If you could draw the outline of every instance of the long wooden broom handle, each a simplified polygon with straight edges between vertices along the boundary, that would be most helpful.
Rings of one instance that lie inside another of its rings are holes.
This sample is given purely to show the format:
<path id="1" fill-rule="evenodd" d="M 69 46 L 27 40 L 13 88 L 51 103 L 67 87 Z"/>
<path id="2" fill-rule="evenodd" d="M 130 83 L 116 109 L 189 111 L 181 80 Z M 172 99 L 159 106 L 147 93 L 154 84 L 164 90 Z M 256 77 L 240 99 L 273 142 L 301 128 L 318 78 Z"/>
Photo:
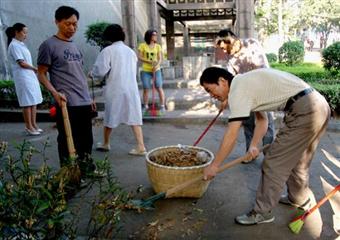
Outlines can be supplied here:
<path id="1" fill-rule="evenodd" d="M 221 109 L 215 117 L 210 123 L 204 131 L 195 142 L 193 145 L 194 146 L 195 146 L 200 142 L 203 137 L 207 132 L 210 128 L 215 122 L 222 112 L 223 110 Z"/>
<path id="2" fill-rule="evenodd" d="M 199 175 L 201 176 L 196 177 L 185 182 L 166 191 L 166 195 L 165 198 L 166 198 L 179 191 L 193 184 L 202 180 L 203 180 L 203 175 Z M 248 161 L 253 158 L 251 156 L 248 152 L 247 154 L 234 160 L 222 165 L 223 166 L 219 167 L 218 172 L 219 173 L 240 163 L 243 161 Z"/>
<path id="3" fill-rule="evenodd" d="M 66 101 L 62 100 L 61 103 L 62 103 L 61 106 L 63 119 L 65 131 L 67 143 L 69 154 L 71 158 L 75 158 L 76 157 L 76 153 L 73 140 L 72 134 L 71 127 L 69 119 L 68 110 L 67 111 Z"/>
<path id="4" fill-rule="evenodd" d="M 309 210 L 305 212 L 305 213 L 302 218 L 305 218 L 316 210 L 328 200 L 338 191 L 340 190 L 340 185 L 339 183 L 336 187 L 325 196 L 314 206 Z"/>

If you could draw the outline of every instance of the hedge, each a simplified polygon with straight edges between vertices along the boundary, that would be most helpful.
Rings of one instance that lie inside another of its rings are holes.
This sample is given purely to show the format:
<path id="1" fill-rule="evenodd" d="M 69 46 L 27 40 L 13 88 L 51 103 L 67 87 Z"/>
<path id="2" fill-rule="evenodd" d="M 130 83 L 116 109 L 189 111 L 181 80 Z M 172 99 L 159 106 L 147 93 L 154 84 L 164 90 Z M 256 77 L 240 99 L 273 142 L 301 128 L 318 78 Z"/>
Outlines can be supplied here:
<path id="1" fill-rule="evenodd" d="M 14 82 L 10 80 L 0 80 L 0 107 L 19 107 L 18 101 L 17 100 L 17 96 L 15 90 Z M 41 109 L 45 109 L 49 107 L 53 102 L 54 100 L 50 93 L 44 88 L 42 88 L 41 87 L 42 91 L 43 102 L 37 106 Z"/>

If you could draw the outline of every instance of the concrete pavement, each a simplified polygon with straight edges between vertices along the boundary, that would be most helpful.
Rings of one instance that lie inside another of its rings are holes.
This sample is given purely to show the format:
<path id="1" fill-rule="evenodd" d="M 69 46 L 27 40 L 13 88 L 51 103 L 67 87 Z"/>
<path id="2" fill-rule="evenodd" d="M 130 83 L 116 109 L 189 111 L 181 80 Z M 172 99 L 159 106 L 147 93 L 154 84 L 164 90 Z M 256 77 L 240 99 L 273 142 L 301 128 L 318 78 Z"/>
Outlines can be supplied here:
<path id="1" fill-rule="evenodd" d="M 276 239 L 335 239 L 339 237 L 340 231 L 340 193 L 336 194 L 331 201 L 323 205 L 320 210 L 308 218 L 303 229 L 299 235 L 293 235 L 286 226 L 295 214 L 293 207 L 279 205 L 273 210 L 277 220 L 273 223 L 246 227 L 234 224 L 234 217 L 251 209 L 255 198 L 255 193 L 260 179 L 262 157 L 247 165 L 241 164 L 220 174 L 212 181 L 203 197 L 199 199 L 169 199 L 157 201 L 155 210 L 139 213 L 132 211 L 124 211 L 122 217 L 122 229 L 115 239 Z M 154 195 L 147 174 L 145 161 L 144 157 L 138 157 L 127 155 L 128 151 L 134 146 L 134 138 L 130 127 L 123 125 L 113 130 L 111 138 L 111 151 L 107 153 L 93 151 L 94 159 L 102 159 L 107 156 L 115 174 L 124 189 L 128 191 L 134 191 L 142 184 L 144 191 L 135 197 L 142 198 Z M 319 200 L 335 185 L 339 182 L 340 174 L 340 132 L 327 131 L 318 148 L 311 166 L 310 187 L 312 191 L 311 196 L 314 202 Z M 146 146 L 150 150 L 156 147 L 178 144 L 192 145 L 205 128 L 206 124 L 194 124 L 182 123 L 178 124 L 164 123 L 148 123 L 144 124 L 143 129 Z M 39 123 L 45 131 L 43 135 L 36 137 L 25 137 L 23 123 L 0 123 L 1 140 L 9 141 L 11 145 L 10 151 L 14 153 L 13 144 L 20 143 L 25 139 L 29 140 L 40 149 L 45 141 L 49 140 L 51 146 L 47 149 L 48 164 L 54 168 L 58 169 L 58 164 L 56 140 L 56 129 L 52 128 L 53 123 Z M 198 145 L 214 152 L 218 149 L 225 127 L 221 124 L 215 124 Z M 79 224 L 79 239 L 85 239 L 87 222 L 90 213 L 85 198 L 72 200 L 81 204 L 81 220 Z M 236 147 L 230 156 L 226 161 L 234 159 L 244 154 L 244 138 L 241 132 Z M 101 141 L 102 135 L 102 124 L 98 121 L 93 127 L 95 141 Z M 337 159 L 332 161 L 326 158 L 320 149 L 325 149 Z M 39 165 L 40 159 L 36 158 L 33 163 Z"/>

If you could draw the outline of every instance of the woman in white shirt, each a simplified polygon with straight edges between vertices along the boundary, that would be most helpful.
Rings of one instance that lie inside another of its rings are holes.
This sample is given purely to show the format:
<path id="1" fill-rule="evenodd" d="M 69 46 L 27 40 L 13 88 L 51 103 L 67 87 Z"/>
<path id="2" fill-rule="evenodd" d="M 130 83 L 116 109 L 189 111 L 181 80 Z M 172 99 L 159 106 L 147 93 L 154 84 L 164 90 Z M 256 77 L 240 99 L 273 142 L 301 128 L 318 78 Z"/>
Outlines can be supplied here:
<path id="1" fill-rule="evenodd" d="M 126 45 L 124 44 L 125 34 L 120 25 L 116 24 L 112 24 L 107 27 L 103 34 L 104 39 L 112 44 L 104 48 L 100 53 L 97 58 L 90 75 L 96 78 L 102 79 L 105 78 L 106 82 L 105 92 L 104 90 L 105 98 L 104 131 L 104 139 L 103 143 L 98 143 L 96 149 L 100 151 L 110 151 L 110 136 L 113 128 L 114 128 L 121 124 L 127 124 L 132 128 L 136 141 L 136 147 L 131 149 L 129 154 L 134 155 L 146 155 L 146 150 L 144 144 L 142 129 L 142 114 L 140 97 L 136 78 L 137 62 L 137 57 L 134 51 Z"/>
<path id="2" fill-rule="evenodd" d="M 43 130 L 39 128 L 36 122 L 36 106 L 42 102 L 42 95 L 39 83 L 36 74 L 37 68 L 32 65 L 32 60 L 30 52 L 23 42 L 27 38 L 28 29 L 23 23 L 17 23 L 6 29 L 6 34 L 8 38 L 8 56 L 10 61 L 15 88 L 19 104 L 23 109 L 23 115 L 27 134 L 32 136 L 40 134 Z"/>

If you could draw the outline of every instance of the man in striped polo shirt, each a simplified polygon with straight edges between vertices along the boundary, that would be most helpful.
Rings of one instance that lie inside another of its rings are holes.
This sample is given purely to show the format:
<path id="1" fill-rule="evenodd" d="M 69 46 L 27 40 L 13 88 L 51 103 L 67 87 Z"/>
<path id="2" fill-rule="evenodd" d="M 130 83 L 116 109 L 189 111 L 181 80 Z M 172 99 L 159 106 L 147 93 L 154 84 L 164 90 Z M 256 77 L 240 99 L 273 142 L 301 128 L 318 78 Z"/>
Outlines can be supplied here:
<path id="1" fill-rule="evenodd" d="M 267 151 L 262 166 L 262 177 L 257 191 L 255 204 L 252 210 L 248 213 L 235 218 L 236 223 L 247 225 L 272 222 L 274 218 L 271 211 L 278 202 L 298 207 L 305 207 L 309 201 L 308 175 L 311 160 L 322 135 L 326 129 L 330 115 L 330 108 L 324 97 L 302 80 L 292 74 L 272 69 L 259 69 L 234 76 L 225 69 L 215 67 L 211 67 L 204 70 L 200 79 L 200 83 L 211 96 L 222 102 L 227 101 L 230 111 L 228 127 L 214 160 L 211 165 L 204 169 L 204 179 L 211 180 L 216 174 L 219 166 L 230 153 L 236 142 L 239 130 L 242 125 L 242 121 L 248 118 L 251 112 L 255 112 L 256 122 L 254 133 L 248 151 L 254 159 L 259 153 L 259 146 L 262 138 L 267 131 L 268 121 L 265 111 L 285 111 L 284 125 L 279 131 L 276 138 Z M 286 183 L 289 194 L 282 196 L 281 195 Z"/>

